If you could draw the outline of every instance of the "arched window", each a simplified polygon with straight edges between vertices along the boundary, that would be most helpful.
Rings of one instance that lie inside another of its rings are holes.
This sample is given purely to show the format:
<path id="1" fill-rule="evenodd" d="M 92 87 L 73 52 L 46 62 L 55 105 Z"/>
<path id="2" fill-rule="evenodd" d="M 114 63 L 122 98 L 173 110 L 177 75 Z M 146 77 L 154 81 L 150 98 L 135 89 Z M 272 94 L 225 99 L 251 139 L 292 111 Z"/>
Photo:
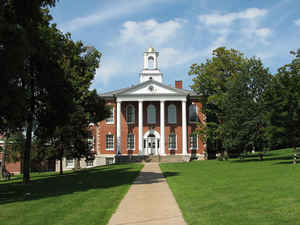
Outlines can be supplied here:
<path id="1" fill-rule="evenodd" d="M 127 135 L 127 149 L 130 150 L 134 150 L 135 148 L 135 138 L 134 134 L 130 133 Z"/>
<path id="2" fill-rule="evenodd" d="M 176 149 L 176 134 L 174 133 L 170 133 L 168 139 L 168 147 L 171 151 L 172 150 Z"/>
<path id="3" fill-rule="evenodd" d="M 149 124 L 155 124 L 156 122 L 156 109 L 154 105 L 150 104 L 147 108 L 147 119 Z"/>
<path id="4" fill-rule="evenodd" d="M 129 104 L 126 108 L 126 119 L 127 123 L 135 123 L 135 108 L 134 106 L 130 104 L 130 106 Z"/>
<path id="5" fill-rule="evenodd" d="M 191 104 L 189 107 L 189 121 L 192 122 L 198 122 L 197 107 L 195 104 Z"/>
<path id="6" fill-rule="evenodd" d="M 177 120 L 176 107 L 174 104 L 170 104 L 168 107 L 168 123 L 171 124 L 176 124 Z"/>
<path id="7" fill-rule="evenodd" d="M 149 69 L 153 69 L 154 67 L 154 58 L 151 56 L 149 56 L 148 59 L 148 67 Z"/>

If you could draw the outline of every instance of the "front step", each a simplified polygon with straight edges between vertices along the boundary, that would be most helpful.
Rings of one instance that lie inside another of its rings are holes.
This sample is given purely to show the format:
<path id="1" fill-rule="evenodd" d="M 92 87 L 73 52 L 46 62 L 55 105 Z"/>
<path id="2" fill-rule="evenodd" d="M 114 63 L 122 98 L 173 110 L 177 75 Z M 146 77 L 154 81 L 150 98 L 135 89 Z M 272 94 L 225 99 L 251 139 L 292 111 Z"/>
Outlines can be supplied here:
<path id="1" fill-rule="evenodd" d="M 115 158 L 115 162 L 118 163 L 140 162 L 146 163 L 155 162 L 185 162 L 190 161 L 190 156 L 176 155 L 158 156 L 159 155 L 140 156 L 126 156 L 122 155 L 120 156 L 116 156 Z"/>

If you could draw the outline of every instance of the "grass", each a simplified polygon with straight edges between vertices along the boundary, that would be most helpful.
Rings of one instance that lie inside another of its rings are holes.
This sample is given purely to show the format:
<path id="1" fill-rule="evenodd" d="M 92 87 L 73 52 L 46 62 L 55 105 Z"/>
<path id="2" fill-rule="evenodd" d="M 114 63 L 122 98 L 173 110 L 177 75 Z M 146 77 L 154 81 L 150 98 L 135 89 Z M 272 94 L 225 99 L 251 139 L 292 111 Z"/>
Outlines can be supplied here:
<path id="1" fill-rule="evenodd" d="M 193 162 L 189 163 L 161 164 L 161 168 L 167 178 L 170 187 L 183 213 L 184 217 L 188 224 L 193 225 L 300 225 L 300 165 L 292 165 L 292 157 L 293 153 L 291 149 L 285 149 L 269 152 L 264 161 L 259 161 L 257 155 L 253 155 L 242 161 L 238 159 L 233 159 L 226 162 L 214 160 Z M 168 176 L 169 173 L 177 174 L 177 176 Z"/>
<path id="2" fill-rule="evenodd" d="M 21 176 L 15 177 L 9 182 L 0 181 L 0 225 L 52 225 L 67 224 L 94 225 L 92 224 L 102 225 L 107 224 L 112 214 L 116 209 L 120 201 L 127 192 L 131 184 L 137 176 L 143 165 L 141 164 L 125 164 L 121 165 L 114 165 L 107 167 L 100 167 L 74 172 L 66 172 L 62 177 L 55 173 L 36 173 L 32 174 L 32 182 L 28 185 L 21 184 Z"/>

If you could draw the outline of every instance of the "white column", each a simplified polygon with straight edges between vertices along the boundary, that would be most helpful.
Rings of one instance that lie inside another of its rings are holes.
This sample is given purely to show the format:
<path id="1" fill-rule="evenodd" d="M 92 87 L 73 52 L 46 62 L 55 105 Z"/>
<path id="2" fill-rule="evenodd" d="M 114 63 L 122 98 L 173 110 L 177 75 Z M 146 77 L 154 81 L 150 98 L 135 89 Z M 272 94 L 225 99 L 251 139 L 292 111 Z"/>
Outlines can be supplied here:
<path id="1" fill-rule="evenodd" d="M 160 133 L 161 137 L 160 141 L 161 139 L 160 146 L 160 153 L 161 155 L 165 155 L 165 116 L 164 118 L 165 114 L 165 103 L 163 99 L 161 102 L 160 100 Z"/>
<path id="2" fill-rule="evenodd" d="M 143 148 L 143 101 L 139 100 L 139 106 L 138 113 L 139 111 L 138 118 L 139 118 L 138 121 L 138 136 L 139 140 L 138 138 L 139 146 L 139 154 L 142 155 L 144 151 Z"/>
<path id="3" fill-rule="evenodd" d="M 186 100 L 183 100 L 182 103 L 182 153 L 183 155 L 187 155 L 187 128 L 186 107 Z"/>
<path id="4" fill-rule="evenodd" d="M 117 99 L 117 154 L 121 154 L 121 101 L 118 101 Z"/>

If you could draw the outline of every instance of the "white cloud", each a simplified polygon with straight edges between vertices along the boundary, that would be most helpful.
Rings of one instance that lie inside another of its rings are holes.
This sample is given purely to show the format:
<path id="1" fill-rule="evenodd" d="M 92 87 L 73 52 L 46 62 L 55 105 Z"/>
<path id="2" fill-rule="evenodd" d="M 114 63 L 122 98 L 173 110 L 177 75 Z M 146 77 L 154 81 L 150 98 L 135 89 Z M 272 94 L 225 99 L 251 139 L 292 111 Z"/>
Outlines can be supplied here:
<path id="1" fill-rule="evenodd" d="M 268 37 L 272 33 L 271 29 L 267 28 L 259 28 L 261 29 L 256 29 L 255 31 L 257 36 L 258 36 L 264 39 Z"/>
<path id="2" fill-rule="evenodd" d="M 216 13 L 201 15 L 198 17 L 199 21 L 207 25 L 229 25 L 235 21 L 241 19 L 248 19 L 246 20 L 254 19 L 258 17 L 263 16 L 267 14 L 267 10 L 263 9 L 253 8 L 249 8 L 245 10 L 240 12 L 236 12 L 224 14 Z"/>
<path id="3" fill-rule="evenodd" d="M 185 20 L 179 19 L 170 20 L 165 22 L 160 23 L 153 19 L 152 19 L 141 22 L 131 21 L 125 22 L 120 32 L 120 43 L 132 42 L 140 44 L 147 44 L 151 43 L 157 45 L 167 42 L 170 38 L 175 36 L 176 32 L 181 28 Z"/>
<path id="4" fill-rule="evenodd" d="M 92 14 L 80 17 L 75 18 L 65 23 L 59 28 L 66 32 L 69 32 L 81 29 L 82 28 L 92 25 L 102 23 L 108 20 L 121 18 L 120 17 L 122 16 L 131 14 L 141 10 L 146 7 L 149 7 L 149 5 L 153 5 L 154 3 L 158 3 L 161 1 L 159 0 L 141 0 L 137 1 L 121 1 L 108 7 L 105 7 L 105 6 L 96 12 Z"/>
<path id="5" fill-rule="evenodd" d="M 300 27 L 300 18 L 296 20 L 293 22 L 298 26 Z"/>
<path id="6" fill-rule="evenodd" d="M 200 56 L 202 54 L 198 52 L 190 50 L 191 51 L 181 51 L 177 49 L 173 48 L 163 48 L 161 49 L 160 50 L 160 61 L 161 68 L 165 68 L 174 67 L 175 65 L 179 65 L 184 64 Z"/>
<path id="7" fill-rule="evenodd" d="M 197 16 L 200 24 L 204 25 L 204 29 L 208 29 L 209 33 L 217 35 L 216 38 L 208 49 L 209 51 L 218 47 L 233 43 L 232 41 L 235 37 L 239 37 L 235 42 L 240 42 L 244 45 L 252 46 L 254 44 L 258 42 L 268 45 L 270 43 L 266 40 L 272 33 L 271 29 L 267 27 L 260 27 L 260 18 L 267 15 L 268 11 L 265 9 L 251 8 L 238 12 L 233 12 L 225 14 L 217 13 L 208 14 Z"/>

